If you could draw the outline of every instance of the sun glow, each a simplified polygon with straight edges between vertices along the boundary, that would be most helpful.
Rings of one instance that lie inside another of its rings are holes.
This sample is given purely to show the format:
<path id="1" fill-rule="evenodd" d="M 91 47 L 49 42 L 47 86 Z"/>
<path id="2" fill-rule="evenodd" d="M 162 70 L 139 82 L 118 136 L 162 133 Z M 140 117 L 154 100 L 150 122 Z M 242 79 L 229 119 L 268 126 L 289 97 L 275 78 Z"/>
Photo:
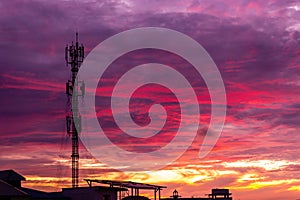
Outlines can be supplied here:
<path id="1" fill-rule="evenodd" d="M 222 165 L 226 166 L 224 167 L 242 168 L 251 167 L 256 168 L 254 167 L 262 168 L 268 171 L 272 170 L 276 170 L 289 165 L 294 164 L 299 164 L 299 162 L 294 162 L 283 160 L 275 161 L 277 160 L 240 160 L 242 161 L 230 162 L 223 162 Z"/>

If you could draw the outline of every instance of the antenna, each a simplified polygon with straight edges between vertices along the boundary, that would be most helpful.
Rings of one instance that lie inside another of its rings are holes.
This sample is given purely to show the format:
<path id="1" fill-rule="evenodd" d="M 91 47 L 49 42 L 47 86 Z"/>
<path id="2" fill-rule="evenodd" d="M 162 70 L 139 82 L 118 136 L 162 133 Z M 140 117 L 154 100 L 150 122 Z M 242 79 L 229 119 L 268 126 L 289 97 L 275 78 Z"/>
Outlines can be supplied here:
<path id="1" fill-rule="evenodd" d="M 78 135 L 81 131 L 81 116 L 78 109 L 78 96 L 84 96 L 85 87 L 83 81 L 79 81 L 75 82 L 77 77 L 77 74 L 79 70 L 80 66 L 83 61 L 84 57 L 84 46 L 81 44 L 79 47 L 78 40 L 78 34 L 76 31 L 76 43 L 74 46 L 73 42 L 69 47 L 68 44 L 65 48 L 65 55 L 66 65 L 71 67 L 71 80 L 66 81 L 66 92 L 68 99 L 68 112 L 66 116 L 67 133 L 72 139 L 72 156 L 71 154 L 72 162 L 72 187 L 74 188 L 78 187 L 79 167 Z M 78 119 L 76 121 L 73 119 Z"/>

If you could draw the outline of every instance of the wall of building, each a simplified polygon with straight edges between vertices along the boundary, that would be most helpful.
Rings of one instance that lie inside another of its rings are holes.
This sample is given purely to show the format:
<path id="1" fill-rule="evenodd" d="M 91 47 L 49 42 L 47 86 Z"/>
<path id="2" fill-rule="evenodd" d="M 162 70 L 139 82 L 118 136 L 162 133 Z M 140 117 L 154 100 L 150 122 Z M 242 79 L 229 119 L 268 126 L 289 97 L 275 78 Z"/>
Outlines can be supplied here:
<path id="1" fill-rule="evenodd" d="M 89 188 L 77 188 L 63 189 L 62 193 L 63 195 L 63 196 L 71 198 L 73 200 L 80 200 L 84 199 L 95 200 L 118 200 L 117 197 L 117 193 L 116 191 L 112 191 L 108 189 L 103 189 L 95 187 L 91 187 Z"/>

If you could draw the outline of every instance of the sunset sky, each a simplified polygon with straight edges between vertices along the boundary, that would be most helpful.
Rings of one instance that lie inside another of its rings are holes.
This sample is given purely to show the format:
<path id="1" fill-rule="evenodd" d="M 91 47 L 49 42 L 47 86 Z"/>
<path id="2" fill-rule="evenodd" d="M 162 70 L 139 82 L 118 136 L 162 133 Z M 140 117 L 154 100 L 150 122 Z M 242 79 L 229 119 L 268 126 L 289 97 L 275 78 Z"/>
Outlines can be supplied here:
<path id="1" fill-rule="evenodd" d="M 42 0 L 32 1 L 6 0 L 0 2 L 0 103 L 0 170 L 13 169 L 27 178 L 23 186 L 49 191 L 59 191 L 61 187 L 69 187 L 71 183 L 71 139 L 66 135 L 65 120 L 67 101 L 65 90 L 65 82 L 69 79 L 70 69 L 65 63 L 64 47 L 75 38 L 75 32 L 79 31 L 79 39 L 86 49 L 86 55 L 102 41 L 120 32 L 130 29 L 144 27 L 164 27 L 184 33 L 198 42 L 204 47 L 216 64 L 223 78 L 227 97 L 227 113 L 226 120 L 221 136 L 212 151 L 204 158 L 198 157 L 203 137 L 206 133 L 210 117 L 210 99 L 209 94 L 201 78 L 194 77 L 194 86 L 199 93 L 198 99 L 201 112 L 200 127 L 192 144 L 188 150 L 176 161 L 158 171 L 130 171 L 115 169 L 95 159 L 81 142 L 80 147 L 80 185 L 87 185 L 82 179 L 92 177 L 101 179 L 130 180 L 163 185 L 169 187 L 161 192 L 164 197 L 170 196 L 173 190 L 177 189 L 180 195 L 186 197 L 199 197 L 210 192 L 211 188 L 230 188 L 234 198 L 243 200 L 300 199 L 300 134 L 300 70 L 300 2 L 292 0 L 283 1 L 267 0 L 250 1 L 246 0 L 212 0 L 112 0 L 92 1 L 66 0 L 50 1 Z M 109 133 L 110 130 L 115 144 L 125 145 L 125 149 L 140 153 L 150 146 L 155 151 L 155 145 L 163 145 L 173 138 L 174 134 L 171 130 L 176 129 L 178 107 L 174 98 L 164 87 L 145 88 L 133 94 L 132 112 L 143 102 L 138 100 L 149 92 L 153 99 L 160 101 L 161 95 L 167 95 L 165 108 L 176 109 L 171 111 L 170 124 L 166 129 L 164 137 L 154 138 L 147 147 L 137 141 L 126 142 L 121 138 L 113 134 L 116 129 L 110 118 L 99 119 L 110 114 L 107 105 L 112 88 L 110 84 L 115 83 L 122 73 L 134 65 L 155 61 L 171 65 L 189 76 L 194 76 L 193 71 L 184 60 L 166 52 L 154 51 L 148 49 L 127 54 L 113 63 L 111 69 L 106 72 L 104 79 L 104 88 L 97 90 L 96 109 L 99 121 Z M 148 124 L 146 118 L 136 120 L 142 125 Z"/>

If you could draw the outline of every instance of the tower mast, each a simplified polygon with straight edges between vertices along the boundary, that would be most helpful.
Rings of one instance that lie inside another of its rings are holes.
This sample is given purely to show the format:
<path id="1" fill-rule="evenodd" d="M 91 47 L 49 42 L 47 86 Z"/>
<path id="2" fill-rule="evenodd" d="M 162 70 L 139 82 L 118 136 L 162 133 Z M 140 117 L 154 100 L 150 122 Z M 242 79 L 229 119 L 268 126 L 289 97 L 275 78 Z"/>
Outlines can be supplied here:
<path id="1" fill-rule="evenodd" d="M 79 167 L 79 161 L 78 140 L 79 142 L 78 135 L 81 130 L 81 116 L 78 109 L 78 102 L 79 96 L 84 96 L 85 89 L 83 81 L 77 81 L 76 83 L 77 74 L 79 70 L 80 66 L 83 61 L 84 57 L 84 48 L 83 44 L 79 45 L 78 40 L 78 34 L 76 31 L 76 42 L 74 45 L 73 43 L 69 46 L 67 45 L 65 49 L 65 55 L 66 65 L 71 67 L 71 80 L 66 81 L 66 92 L 68 99 L 68 112 L 66 118 L 67 134 L 71 137 L 72 141 L 72 153 L 71 157 L 72 161 L 72 188 L 78 187 Z"/>

